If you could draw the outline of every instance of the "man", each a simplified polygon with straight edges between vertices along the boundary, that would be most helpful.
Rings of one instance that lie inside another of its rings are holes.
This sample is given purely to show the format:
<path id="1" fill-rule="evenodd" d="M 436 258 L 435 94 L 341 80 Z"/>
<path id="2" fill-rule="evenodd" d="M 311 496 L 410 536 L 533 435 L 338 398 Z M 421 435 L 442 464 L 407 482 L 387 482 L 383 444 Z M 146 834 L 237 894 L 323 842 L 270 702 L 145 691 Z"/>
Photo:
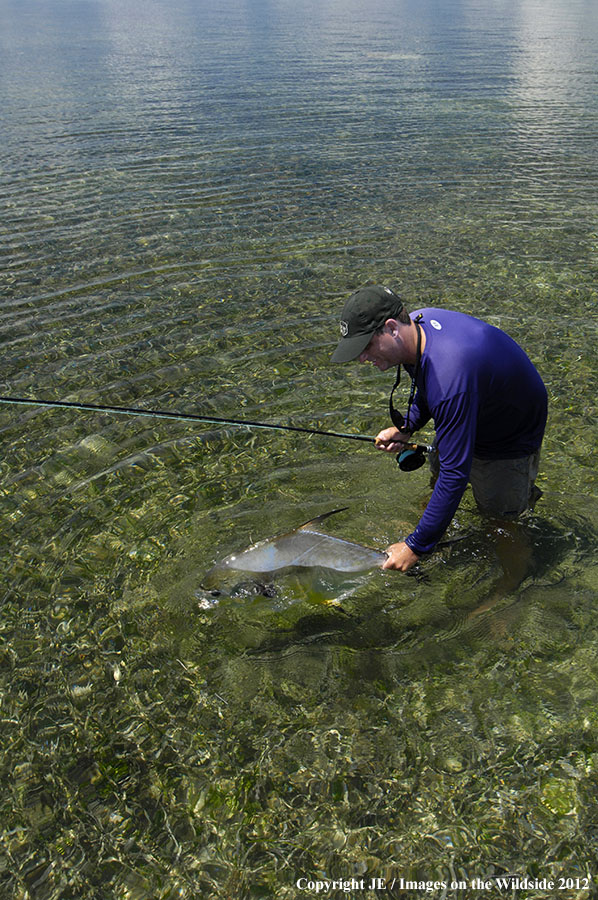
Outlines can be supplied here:
<path id="1" fill-rule="evenodd" d="M 378 433 L 375 446 L 387 452 L 402 451 L 414 433 L 432 418 L 436 432 L 435 453 L 430 455 L 433 472 L 437 476 L 432 496 L 417 527 L 404 541 L 390 545 L 384 568 L 406 571 L 424 554 L 432 550 L 451 521 L 469 481 L 481 512 L 501 518 L 514 518 L 534 503 L 541 492 L 534 485 L 538 470 L 539 454 L 547 417 L 547 393 L 541 377 L 523 350 L 502 330 L 462 313 L 435 308 L 423 308 L 409 315 L 399 297 L 386 287 L 367 286 L 353 294 L 345 304 L 341 322 L 342 338 L 331 359 L 335 362 L 358 361 L 372 363 L 382 371 L 397 365 L 397 386 L 402 365 L 412 378 L 411 394 L 405 421 L 389 404 L 395 425 Z"/>

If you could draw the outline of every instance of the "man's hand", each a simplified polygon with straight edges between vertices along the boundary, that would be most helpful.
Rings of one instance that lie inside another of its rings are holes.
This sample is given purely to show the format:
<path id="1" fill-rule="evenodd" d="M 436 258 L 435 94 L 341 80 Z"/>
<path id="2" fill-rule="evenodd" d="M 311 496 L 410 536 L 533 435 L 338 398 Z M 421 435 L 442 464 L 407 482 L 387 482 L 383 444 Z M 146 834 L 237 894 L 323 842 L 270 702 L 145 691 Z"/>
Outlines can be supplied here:
<path id="1" fill-rule="evenodd" d="M 404 444 L 412 442 L 410 433 L 401 431 L 395 427 L 390 427 L 381 431 L 375 438 L 375 446 L 378 448 L 388 452 L 398 452 L 404 450 Z"/>
<path id="2" fill-rule="evenodd" d="M 406 572 L 419 560 L 419 556 L 411 550 L 405 542 L 401 542 L 390 545 L 386 550 L 388 557 L 381 568 L 386 569 L 391 569 Z"/>

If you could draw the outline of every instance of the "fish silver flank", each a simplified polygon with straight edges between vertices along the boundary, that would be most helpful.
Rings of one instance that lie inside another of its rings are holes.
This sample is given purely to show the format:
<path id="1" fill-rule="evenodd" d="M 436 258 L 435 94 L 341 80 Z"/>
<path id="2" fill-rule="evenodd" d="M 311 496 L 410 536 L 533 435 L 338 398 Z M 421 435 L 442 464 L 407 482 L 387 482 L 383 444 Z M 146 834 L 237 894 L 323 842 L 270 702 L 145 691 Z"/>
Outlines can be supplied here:
<path id="1" fill-rule="evenodd" d="M 260 541 L 244 550 L 231 555 L 222 560 L 214 569 L 231 569 L 239 571 L 257 573 L 271 573 L 282 569 L 294 567 L 323 567 L 342 572 L 353 573 L 364 571 L 382 566 L 387 557 L 385 552 L 369 548 L 362 545 L 322 533 L 316 527 L 326 518 L 347 508 L 341 508 L 325 513 L 307 522 L 290 532 Z"/>

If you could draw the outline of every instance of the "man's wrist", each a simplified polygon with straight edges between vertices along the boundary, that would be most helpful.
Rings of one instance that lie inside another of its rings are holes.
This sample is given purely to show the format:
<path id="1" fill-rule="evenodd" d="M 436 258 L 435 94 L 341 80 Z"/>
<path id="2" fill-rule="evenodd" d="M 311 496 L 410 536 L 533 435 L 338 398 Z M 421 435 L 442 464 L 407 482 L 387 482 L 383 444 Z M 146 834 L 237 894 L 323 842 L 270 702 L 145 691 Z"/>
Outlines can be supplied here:
<path id="1" fill-rule="evenodd" d="M 422 552 L 415 547 L 413 542 L 412 535 L 410 535 L 403 541 L 411 551 L 419 557 L 422 555 Z"/>

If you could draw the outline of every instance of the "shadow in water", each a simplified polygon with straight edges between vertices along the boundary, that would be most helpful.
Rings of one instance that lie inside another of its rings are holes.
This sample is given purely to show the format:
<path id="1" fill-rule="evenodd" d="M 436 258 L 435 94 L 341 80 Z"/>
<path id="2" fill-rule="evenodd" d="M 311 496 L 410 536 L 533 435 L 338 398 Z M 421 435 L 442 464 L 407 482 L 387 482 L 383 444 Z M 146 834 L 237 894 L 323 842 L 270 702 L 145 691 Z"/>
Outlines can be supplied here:
<path id="1" fill-rule="evenodd" d="M 353 650 L 390 649 L 402 654 L 410 653 L 437 656 L 440 647 L 474 646 L 487 641 L 500 641 L 517 629 L 530 603 L 536 606 L 541 595 L 562 598 L 571 593 L 566 582 L 593 553 L 596 535 L 586 522 L 561 520 L 558 524 L 535 516 L 519 522 L 486 522 L 463 539 L 449 544 L 436 556 L 421 564 L 412 579 L 389 573 L 383 583 L 371 581 L 345 596 L 346 603 L 316 609 L 298 617 L 290 623 L 261 620 L 262 639 L 244 651 L 256 658 L 290 653 L 313 645 L 340 646 Z"/>

